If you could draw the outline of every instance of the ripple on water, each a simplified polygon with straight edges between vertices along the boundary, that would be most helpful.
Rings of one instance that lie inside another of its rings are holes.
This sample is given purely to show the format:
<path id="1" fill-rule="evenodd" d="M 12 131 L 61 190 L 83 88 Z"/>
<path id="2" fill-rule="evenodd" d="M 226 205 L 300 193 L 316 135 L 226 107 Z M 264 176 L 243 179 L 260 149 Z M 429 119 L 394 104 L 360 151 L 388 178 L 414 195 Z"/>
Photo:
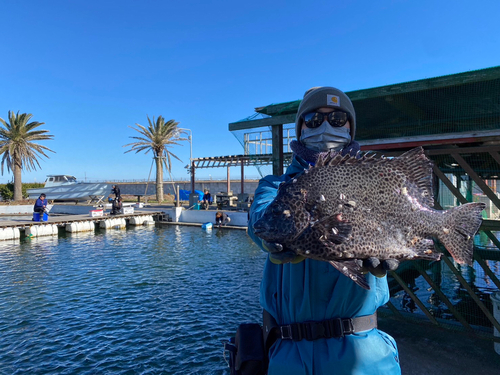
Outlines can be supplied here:
<path id="1" fill-rule="evenodd" d="M 97 373 L 128 374 L 227 374 L 220 341 L 232 335 L 240 322 L 259 321 L 258 291 L 264 256 L 243 231 L 208 231 L 187 227 L 168 227 L 164 228 L 142 228 L 77 235 L 70 234 L 54 239 L 39 239 L 17 243 L 0 243 L 0 331 L 2 338 L 0 345 L 0 374 L 30 373 L 35 374 L 93 374 Z"/>

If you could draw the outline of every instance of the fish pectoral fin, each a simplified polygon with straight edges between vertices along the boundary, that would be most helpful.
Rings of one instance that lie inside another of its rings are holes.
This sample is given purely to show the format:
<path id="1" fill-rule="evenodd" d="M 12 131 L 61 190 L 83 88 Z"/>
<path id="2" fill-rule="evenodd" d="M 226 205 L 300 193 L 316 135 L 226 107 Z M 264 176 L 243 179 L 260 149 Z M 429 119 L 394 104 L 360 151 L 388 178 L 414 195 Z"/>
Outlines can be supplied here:
<path id="1" fill-rule="evenodd" d="M 364 289 L 369 290 L 371 289 L 364 275 L 362 274 L 360 264 L 354 259 L 350 260 L 344 261 L 329 261 L 329 263 L 344 275 L 348 277 L 358 285 Z"/>
<path id="2" fill-rule="evenodd" d="M 341 244 L 345 242 L 349 237 L 352 231 L 352 225 L 348 222 L 340 220 L 338 215 L 333 215 L 319 221 L 315 224 L 315 228 L 321 232 L 321 237 L 326 241 L 330 242 L 334 244 Z"/>

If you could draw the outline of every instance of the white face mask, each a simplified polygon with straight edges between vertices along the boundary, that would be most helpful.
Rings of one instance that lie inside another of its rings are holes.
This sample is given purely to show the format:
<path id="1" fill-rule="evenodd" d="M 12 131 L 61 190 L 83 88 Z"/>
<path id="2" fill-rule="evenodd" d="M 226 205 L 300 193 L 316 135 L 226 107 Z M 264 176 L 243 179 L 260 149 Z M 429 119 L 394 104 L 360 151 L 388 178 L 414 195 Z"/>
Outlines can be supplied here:
<path id="1" fill-rule="evenodd" d="M 325 120 L 322 125 L 317 128 L 303 128 L 301 135 L 300 140 L 305 147 L 313 151 L 324 152 L 330 150 L 340 151 L 351 142 L 351 137 L 349 133 L 349 129 L 345 127 L 333 127 Z"/>

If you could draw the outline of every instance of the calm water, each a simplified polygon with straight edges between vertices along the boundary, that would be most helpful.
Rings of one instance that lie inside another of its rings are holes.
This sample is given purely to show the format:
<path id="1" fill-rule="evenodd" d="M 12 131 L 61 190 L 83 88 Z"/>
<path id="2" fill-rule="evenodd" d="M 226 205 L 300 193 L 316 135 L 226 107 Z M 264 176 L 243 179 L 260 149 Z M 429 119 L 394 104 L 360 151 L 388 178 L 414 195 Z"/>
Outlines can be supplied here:
<path id="1" fill-rule="evenodd" d="M 206 232 L 197 227 L 170 226 L 162 228 L 139 228 L 82 234 L 68 234 L 64 237 L 32 239 L 16 243 L 0 241 L 0 374 L 228 374 L 220 341 L 232 335 L 240 322 L 260 322 L 258 291 L 265 255 L 252 242 L 244 231 L 227 230 Z M 464 295 L 456 278 L 446 267 L 437 263 L 427 270 L 432 278 L 437 278 L 443 290 L 474 324 L 485 324 Z M 404 271 L 401 275 L 430 310 L 438 317 L 451 318 L 450 314 L 419 274 Z M 487 297 L 494 286 L 475 263 L 475 268 L 462 268 L 463 276 Z M 422 314 L 404 292 L 398 291 L 391 299 L 399 309 Z M 500 262 L 489 262 L 491 269 L 499 273 Z"/>
<path id="2" fill-rule="evenodd" d="M 164 228 L 145 228 L 71 235 L 65 237 L 34 239 L 19 243 L 0 243 L 0 374 L 228 374 L 220 341 L 232 335 L 240 322 L 260 322 L 258 291 L 265 256 L 251 241 L 244 231 L 229 230 L 206 232 L 198 228 L 172 226 Z"/>

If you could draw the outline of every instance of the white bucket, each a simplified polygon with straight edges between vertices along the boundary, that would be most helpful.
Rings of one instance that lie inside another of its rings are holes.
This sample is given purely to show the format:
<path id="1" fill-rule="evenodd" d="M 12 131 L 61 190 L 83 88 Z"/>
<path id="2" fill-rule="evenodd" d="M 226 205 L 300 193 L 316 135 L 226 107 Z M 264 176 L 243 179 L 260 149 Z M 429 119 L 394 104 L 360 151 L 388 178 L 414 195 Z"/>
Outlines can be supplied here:
<path id="1" fill-rule="evenodd" d="M 490 297 L 492 302 L 493 308 L 493 314 L 495 319 L 500 323 L 500 291 L 492 293 Z M 494 346 L 495 350 L 497 354 L 500 354 L 500 343 L 496 342 L 495 341 Z M 500 333 L 495 327 L 494 329 L 494 336 L 496 337 L 500 337 Z"/>

